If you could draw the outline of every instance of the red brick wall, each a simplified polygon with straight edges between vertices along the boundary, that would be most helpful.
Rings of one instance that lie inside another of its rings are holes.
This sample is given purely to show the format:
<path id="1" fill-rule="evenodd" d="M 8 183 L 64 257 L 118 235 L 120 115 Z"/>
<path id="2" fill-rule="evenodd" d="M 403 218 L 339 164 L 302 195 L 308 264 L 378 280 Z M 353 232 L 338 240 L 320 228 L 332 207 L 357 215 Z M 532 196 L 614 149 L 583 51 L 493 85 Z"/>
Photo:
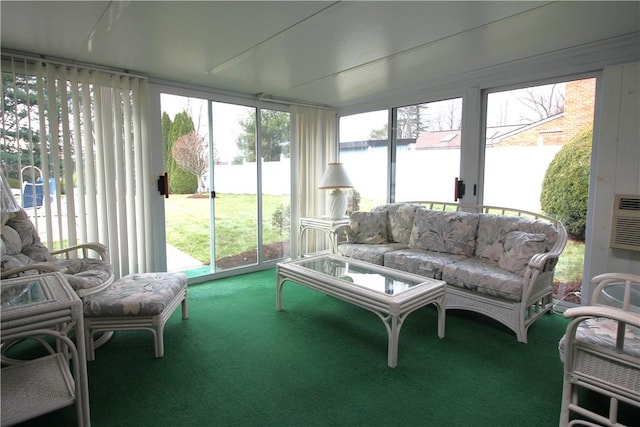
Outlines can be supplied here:
<path id="1" fill-rule="evenodd" d="M 571 139 L 575 134 L 583 130 L 588 126 L 592 126 L 594 117 L 596 79 L 580 80 L 567 82 L 565 92 L 565 127 L 564 131 L 567 141 Z"/>
<path id="2" fill-rule="evenodd" d="M 566 83 L 564 113 L 555 119 L 544 122 L 539 125 L 534 126 L 500 140 L 501 145 L 533 146 L 538 145 L 556 145 L 566 143 L 576 134 L 588 126 L 592 126 L 594 113 L 596 79 L 587 79 L 568 82 Z"/>

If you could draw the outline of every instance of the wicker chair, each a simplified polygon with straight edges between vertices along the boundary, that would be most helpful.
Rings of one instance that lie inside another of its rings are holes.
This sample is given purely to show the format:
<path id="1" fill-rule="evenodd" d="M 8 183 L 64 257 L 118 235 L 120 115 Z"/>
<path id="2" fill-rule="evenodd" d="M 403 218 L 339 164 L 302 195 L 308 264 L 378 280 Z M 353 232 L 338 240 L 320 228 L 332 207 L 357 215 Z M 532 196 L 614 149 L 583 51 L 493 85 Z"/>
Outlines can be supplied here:
<path id="1" fill-rule="evenodd" d="M 102 291 L 109 287 L 115 279 L 113 268 L 107 257 L 107 247 L 99 243 L 87 243 L 50 252 L 41 242 L 39 236 L 33 224 L 24 210 L 20 209 L 16 212 L 2 214 L 2 222 L 0 247 L 2 258 L 0 263 L 2 279 L 13 277 L 26 274 L 61 271 L 66 277 L 69 283 L 77 294 L 82 298 Z"/>
<path id="2" fill-rule="evenodd" d="M 594 290 L 591 305 L 567 309 L 563 316 L 573 319 L 568 326 L 565 335 L 559 342 L 560 356 L 564 363 L 564 379 L 560 421 L 559 426 L 588 425 L 621 426 L 618 420 L 618 406 L 620 401 L 640 409 L 640 305 L 636 302 L 640 295 L 640 276 L 636 275 L 616 273 L 608 273 L 593 277 L 592 282 L 597 285 Z M 606 416 L 584 406 L 579 397 L 580 389 L 586 389 L 609 397 L 609 410 Z"/>

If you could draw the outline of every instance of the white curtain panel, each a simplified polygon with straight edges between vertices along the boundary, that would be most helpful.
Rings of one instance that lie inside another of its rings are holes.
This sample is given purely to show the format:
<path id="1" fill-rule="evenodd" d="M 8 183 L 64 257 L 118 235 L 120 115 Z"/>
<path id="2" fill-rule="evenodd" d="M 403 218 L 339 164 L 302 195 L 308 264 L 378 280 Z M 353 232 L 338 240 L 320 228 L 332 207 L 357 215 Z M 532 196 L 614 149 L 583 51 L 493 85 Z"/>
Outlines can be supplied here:
<path id="1" fill-rule="evenodd" d="M 27 209 L 44 241 L 50 249 L 97 241 L 108 246 L 110 259 L 118 277 L 131 273 L 153 271 L 153 232 L 147 224 L 151 224 L 151 197 L 155 188 L 149 169 L 151 152 L 148 139 L 147 81 L 143 78 L 57 64 L 19 60 L 2 62 L 2 76 L 11 75 L 14 90 L 23 90 L 37 102 L 30 104 L 15 102 L 15 111 L 3 111 L 2 126 L 26 127 L 31 131 L 13 139 L 5 138 L 4 144 L 31 153 L 28 160 L 20 159 L 16 167 L 20 170 L 26 166 L 35 165 L 41 169 L 45 194 L 54 194 L 52 201 L 46 196 L 41 205 Z M 19 117 L 19 122 L 14 124 L 6 117 Z M 5 128 L 2 135 L 11 134 L 11 129 Z M 37 152 L 42 161 L 36 162 Z M 40 135 L 39 140 L 32 135 Z"/>
<path id="2" fill-rule="evenodd" d="M 293 108 L 292 120 L 294 156 L 296 160 L 295 176 L 293 194 L 297 196 L 295 207 L 292 211 L 292 224 L 298 224 L 301 217 L 314 217 L 326 215 L 326 190 L 319 190 L 318 185 L 328 162 L 337 161 L 338 150 L 336 140 L 336 112 L 332 110 L 308 107 L 297 106 Z M 307 253 L 325 249 L 325 239 L 317 239 L 314 232 L 306 232 L 303 253 Z M 298 231 L 296 227 L 296 237 Z"/>

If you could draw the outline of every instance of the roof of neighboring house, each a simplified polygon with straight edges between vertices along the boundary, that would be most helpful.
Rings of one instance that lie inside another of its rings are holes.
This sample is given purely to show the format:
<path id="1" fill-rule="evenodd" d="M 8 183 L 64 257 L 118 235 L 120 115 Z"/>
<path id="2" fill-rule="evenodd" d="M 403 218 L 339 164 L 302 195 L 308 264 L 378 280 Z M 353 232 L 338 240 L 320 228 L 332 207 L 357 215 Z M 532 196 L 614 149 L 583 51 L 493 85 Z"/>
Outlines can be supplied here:
<path id="1" fill-rule="evenodd" d="M 449 148 L 461 146 L 461 130 L 448 130 L 446 131 L 434 131 L 421 133 L 416 141 L 415 149 Z"/>

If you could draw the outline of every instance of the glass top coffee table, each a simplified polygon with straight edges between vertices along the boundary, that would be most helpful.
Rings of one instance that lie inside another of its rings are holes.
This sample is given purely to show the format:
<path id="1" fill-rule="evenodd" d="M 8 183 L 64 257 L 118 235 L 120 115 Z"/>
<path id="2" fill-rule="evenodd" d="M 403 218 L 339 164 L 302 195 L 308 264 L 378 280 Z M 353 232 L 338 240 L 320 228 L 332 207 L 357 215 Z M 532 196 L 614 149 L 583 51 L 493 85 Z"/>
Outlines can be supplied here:
<path id="1" fill-rule="evenodd" d="M 285 281 L 291 281 L 372 311 L 383 321 L 388 333 L 388 365 L 393 368 L 397 366 L 399 333 L 403 322 L 410 313 L 429 304 L 434 304 L 438 312 L 438 337 L 443 338 L 445 334 L 445 282 L 399 271 L 345 257 L 327 254 L 277 264 L 276 303 L 277 312 L 282 310 L 282 289 Z"/>

